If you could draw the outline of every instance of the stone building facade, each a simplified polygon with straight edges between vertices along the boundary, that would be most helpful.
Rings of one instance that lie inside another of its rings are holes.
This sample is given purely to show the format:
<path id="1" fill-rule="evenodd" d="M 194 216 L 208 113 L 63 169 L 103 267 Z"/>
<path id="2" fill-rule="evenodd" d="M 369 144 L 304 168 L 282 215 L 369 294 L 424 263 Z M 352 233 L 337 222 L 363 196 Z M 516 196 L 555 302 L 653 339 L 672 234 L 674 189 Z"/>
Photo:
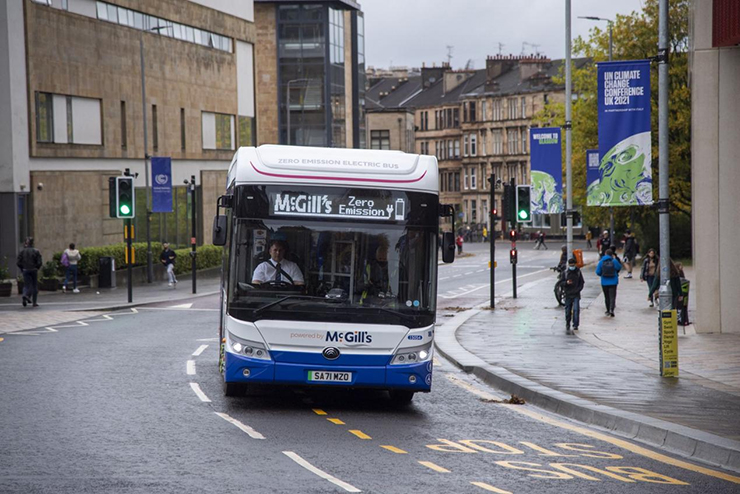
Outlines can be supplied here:
<path id="1" fill-rule="evenodd" d="M 176 210 L 169 215 L 156 213 L 152 218 L 152 240 L 188 244 L 189 232 L 177 227 L 187 213 L 184 181 L 195 175 L 198 190 L 200 241 L 206 242 L 216 199 L 225 187 L 226 171 L 237 146 L 255 143 L 254 46 L 257 37 L 251 0 L 232 5 L 216 0 L 106 0 L 18 0 L 0 5 L 0 223 L 0 256 L 14 257 L 25 236 L 32 235 L 46 259 L 72 241 L 83 247 L 122 242 L 122 221 L 108 217 L 108 177 L 119 175 L 127 168 L 137 175 L 137 241 L 143 241 L 146 222 L 145 155 L 171 157 Z M 143 45 L 146 96 L 147 150 L 144 144 L 140 41 Z"/>

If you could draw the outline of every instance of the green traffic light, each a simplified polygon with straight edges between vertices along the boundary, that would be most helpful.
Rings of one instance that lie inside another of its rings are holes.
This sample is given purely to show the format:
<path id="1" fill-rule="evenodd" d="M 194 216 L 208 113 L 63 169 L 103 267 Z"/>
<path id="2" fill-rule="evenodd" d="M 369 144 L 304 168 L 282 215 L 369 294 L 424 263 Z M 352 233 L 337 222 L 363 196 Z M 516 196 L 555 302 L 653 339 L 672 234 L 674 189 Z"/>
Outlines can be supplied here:
<path id="1" fill-rule="evenodd" d="M 120 208 L 120 212 L 125 215 L 127 215 L 130 213 L 130 209 L 129 206 L 125 205 L 121 205 Z"/>
<path id="2" fill-rule="evenodd" d="M 527 211 L 523 210 L 520 210 L 519 215 L 520 218 L 522 219 L 526 219 L 528 218 L 528 214 Z"/>

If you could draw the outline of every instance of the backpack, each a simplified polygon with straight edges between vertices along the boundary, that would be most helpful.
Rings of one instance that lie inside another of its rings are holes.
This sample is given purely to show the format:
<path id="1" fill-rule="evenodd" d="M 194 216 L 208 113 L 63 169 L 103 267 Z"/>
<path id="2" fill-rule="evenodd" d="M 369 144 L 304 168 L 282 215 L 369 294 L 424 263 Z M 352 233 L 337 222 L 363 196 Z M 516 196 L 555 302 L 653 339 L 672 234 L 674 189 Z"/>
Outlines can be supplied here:
<path id="1" fill-rule="evenodd" d="M 602 272 L 602 277 L 614 277 L 616 274 L 614 262 L 611 257 L 606 257 L 602 262 L 601 270 Z"/>
<path id="2" fill-rule="evenodd" d="M 66 251 L 62 254 L 60 261 L 61 265 L 65 267 L 68 267 L 70 264 L 68 255 Z"/>

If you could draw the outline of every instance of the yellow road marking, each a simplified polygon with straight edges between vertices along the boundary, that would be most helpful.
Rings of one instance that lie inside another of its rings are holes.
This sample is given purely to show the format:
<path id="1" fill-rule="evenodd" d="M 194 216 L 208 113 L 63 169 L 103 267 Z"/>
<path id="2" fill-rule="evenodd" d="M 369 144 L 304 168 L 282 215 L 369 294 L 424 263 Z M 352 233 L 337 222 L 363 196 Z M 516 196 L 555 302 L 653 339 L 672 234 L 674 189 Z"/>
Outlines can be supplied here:
<path id="1" fill-rule="evenodd" d="M 372 439 L 371 437 L 359 430 L 350 430 L 348 431 L 361 439 Z"/>
<path id="2" fill-rule="evenodd" d="M 315 414 L 323 416 L 328 414 L 326 412 L 320 409 L 312 409 Z"/>
<path id="3" fill-rule="evenodd" d="M 431 469 L 441 473 L 450 473 L 450 471 L 431 462 L 425 461 L 419 461 L 418 463 Z"/>
<path id="4" fill-rule="evenodd" d="M 503 405 L 508 409 L 547 424 L 575 432 L 613 445 L 627 450 L 633 453 L 676 467 L 735 483 L 740 484 L 740 477 L 731 475 L 667 456 L 618 438 L 612 437 L 605 434 L 567 423 L 541 414 L 530 409 L 526 406 L 516 405 Z M 454 376 L 447 374 L 448 379 L 453 383 L 479 396 L 490 394 L 476 389 L 471 385 L 464 383 Z"/>
<path id="5" fill-rule="evenodd" d="M 401 454 L 408 454 L 406 453 L 408 452 L 390 445 L 381 445 L 381 447 L 394 453 Z"/>
<path id="6" fill-rule="evenodd" d="M 488 491 L 497 493 L 502 494 L 513 494 L 509 491 L 508 491 L 501 489 L 495 487 L 483 482 L 471 482 L 471 484 L 481 488 Z"/>
<path id="7" fill-rule="evenodd" d="M 4 338 L 0 338 L 0 342 L 4 341 Z"/>
<path id="8" fill-rule="evenodd" d="M 344 425 L 345 423 L 341 420 L 337 418 L 327 418 L 327 420 L 335 424 L 340 425 Z"/>

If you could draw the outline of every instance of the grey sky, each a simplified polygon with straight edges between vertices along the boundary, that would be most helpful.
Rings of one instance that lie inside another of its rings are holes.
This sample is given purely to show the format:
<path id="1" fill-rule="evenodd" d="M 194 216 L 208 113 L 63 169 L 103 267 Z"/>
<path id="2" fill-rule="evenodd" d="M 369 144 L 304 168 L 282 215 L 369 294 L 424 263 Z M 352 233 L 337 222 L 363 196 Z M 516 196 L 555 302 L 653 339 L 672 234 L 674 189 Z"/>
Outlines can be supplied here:
<path id="1" fill-rule="evenodd" d="M 486 55 L 496 55 L 499 51 L 498 43 L 504 43 L 502 54 L 521 54 L 523 42 L 538 44 L 537 51 L 553 59 L 563 58 L 565 51 L 565 0 L 359 0 L 365 15 L 367 65 L 378 67 L 400 66 L 419 67 L 423 61 L 429 65 L 447 60 L 447 45 L 452 45 L 452 68 L 463 68 L 470 58 L 474 68 L 484 68 Z M 572 37 L 587 35 L 590 28 L 596 26 L 606 28 L 607 23 L 578 19 L 577 16 L 595 16 L 613 19 L 616 14 L 624 14 L 642 10 L 643 0 L 572 0 Z M 528 45 L 525 50 L 528 55 L 536 50 Z"/>

